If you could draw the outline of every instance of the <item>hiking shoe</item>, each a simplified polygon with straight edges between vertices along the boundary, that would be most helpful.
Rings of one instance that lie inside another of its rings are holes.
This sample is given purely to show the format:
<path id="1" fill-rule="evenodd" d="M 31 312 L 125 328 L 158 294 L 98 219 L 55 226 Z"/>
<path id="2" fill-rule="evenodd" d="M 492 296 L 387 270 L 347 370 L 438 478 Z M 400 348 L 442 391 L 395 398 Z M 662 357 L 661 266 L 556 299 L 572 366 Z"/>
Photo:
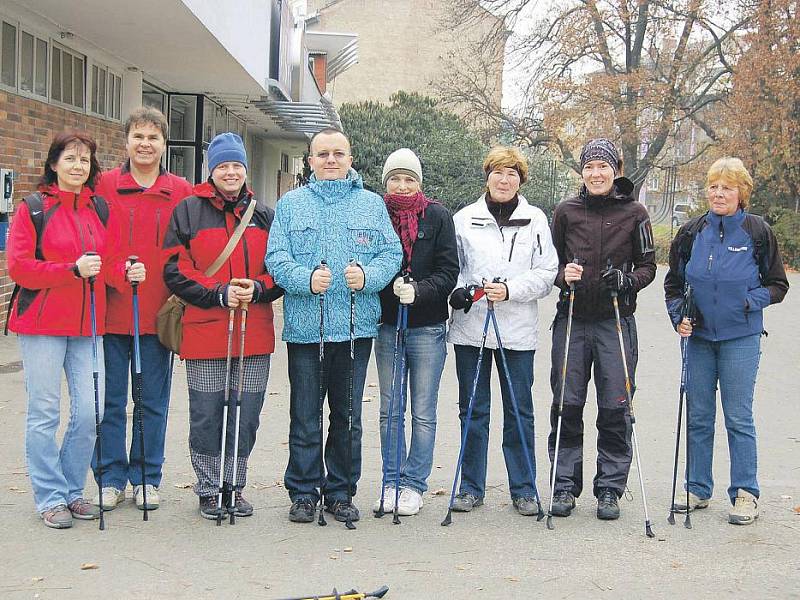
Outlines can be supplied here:
<path id="1" fill-rule="evenodd" d="M 743 489 L 738 489 L 736 499 L 735 497 L 734 505 L 729 514 L 728 520 L 730 524 L 745 525 L 751 524 L 759 517 L 758 506 L 758 500 L 755 496 Z"/>
<path id="2" fill-rule="evenodd" d="M 136 507 L 144 511 L 144 491 L 146 491 L 147 506 L 147 510 L 155 510 L 159 508 L 160 503 L 159 492 L 159 488 L 147 483 L 144 490 L 142 485 L 133 485 L 133 491 Z"/>
<path id="3" fill-rule="evenodd" d="M 234 513 L 235 517 L 245 517 L 252 516 L 254 511 L 252 504 L 244 498 L 240 490 L 235 490 Z"/>
<path id="4" fill-rule="evenodd" d="M 69 528 L 73 526 L 72 515 L 65 504 L 61 504 L 46 510 L 41 513 L 41 517 L 45 525 L 50 528 L 61 529 Z"/>
<path id="5" fill-rule="evenodd" d="M 603 488 L 599 490 L 597 512 L 597 518 L 603 520 L 615 520 L 619 518 L 620 514 L 620 510 L 618 504 L 618 499 L 616 491 L 611 488 Z"/>
<path id="6" fill-rule="evenodd" d="M 83 498 L 79 498 L 68 504 L 69 513 L 70 511 L 72 517 L 81 520 L 92 520 L 100 518 L 100 510 L 99 506 L 93 505 Z"/>
<path id="7" fill-rule="evenodd" d="M 358 521 L 361 518 L 359 512 L 356 506 L 346 500 L 336 500 L 326 505 L 325 510 L 334 516 L 335 520 L 342 522 L 347 522 L 348 520 L 352 522 Z"/>
<path id="8" fill-rule="evenodd" d="M 453 501 L 452 510 L 458 512 L 469 512 L 478 507 L 483 505 L 483 498 L 479 498 L 468 492 L 462 492 L 455 496 Z"/>
<path id="9" fill-rule="evenodd" d="M 114 487 L 102 487 L 103 511 L 110 511 L 125 500 L 125 490 L 120 490 Z M 100 498 L 99 494 L 93 498 L 92 503 L 99 506 L 100 502 Z"/>
<path id="10" fill-rule="evenodd" d="M 535 497 L 517 497 L 511 499 L 514 507 L 521 516 L 531 516 L 539 514 L 539 505 Z"/>
<path id="11" fill-rule="evenodd" d="M 709 499 L 702 499 L 689 491 L 689 510 L 690 512 L 695 510 L 707 508 L 709 505 Z M 676 513 L 684 513 L 687 511 L 686 496 L 685 494 L 681 494 L 679 498 L 677 498 L 674 507 Z"/>
<path id="12" fill-rule="evenodd" d="M 302 523 L 314 522 L 315 510 L 315 503 L 311 498 L 305 497 L 300 497 L 293 502 L 289 512 L 289 520 L 293 522 Z"/>
<path id="13" fill-rule="evenodd" d="M 384 495 L 383 508 L 383 513 L 388 513 L 393 512 L 395 500 L 395 486 L 386 485 L 383 491 Z M 381 500 L 379 495 L 373 506 L 373 512 L 377 514 L 380 510 L 380 506 Z"/>
<path id="14" fill-rule="evenodd" d="M 571 515 L 571 511 L 575 508 L 576 504 L 575 496 L 569 490 L 560 490 L 555 492 L 553 497 L 551 514 L 560 517 L 567 517 Z"/>
<path id="15" fill-rule="evenodd" d="M 216 520 L 220 514 L 220 510 L 217 503 L 217 496 L 207 496 L 199 498 L 199 512 L 201 517 L 210 520 Z M 148 503 L 149 505 L 149 498 Z"/>
<path id="16" fill-rule="evenodd" d="M 398 502 L 398 515 L 405 516 L 410 516 L 418 514 L 423 505 L 422 494 L 411 488 L 402 488 L 400 494 Z"/>

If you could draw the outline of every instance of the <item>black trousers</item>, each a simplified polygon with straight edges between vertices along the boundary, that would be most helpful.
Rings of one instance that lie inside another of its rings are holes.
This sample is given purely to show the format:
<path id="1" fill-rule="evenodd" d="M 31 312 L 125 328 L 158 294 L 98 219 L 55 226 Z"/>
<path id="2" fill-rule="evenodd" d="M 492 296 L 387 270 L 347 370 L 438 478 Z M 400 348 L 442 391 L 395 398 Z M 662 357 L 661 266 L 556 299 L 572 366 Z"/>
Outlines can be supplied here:
<path id="1" fill-rule="evenodd" d="M 586 401 L 589 380 L 593 375 L 598 404 L 597 431 L 597 468 L 593 483 L 593 492 L 596 497 L 601 488 L 613 488 L 620 497 L 625 489 L 632 458 L 630 409 L 625 392 L 625 378 L 615 318 L 594 322 L 573 318 L 568 361 L 556 484 L 555 491 L 567 490 L 579 497 L 583 488 L 583 412 Z M 567 316 L 559 314 L 553 323 L 553 341 L 551 361 L 551 388 L 554 396 L 551 410 L 551 431 L 548 439 L 549 457 L 553 465 L 566 335 Z M 631 386 L 631 396 L 634 391 L 634 377 L 638 356 L 638 344 L 635 320 L 633 316 L 620 319 Z"/>

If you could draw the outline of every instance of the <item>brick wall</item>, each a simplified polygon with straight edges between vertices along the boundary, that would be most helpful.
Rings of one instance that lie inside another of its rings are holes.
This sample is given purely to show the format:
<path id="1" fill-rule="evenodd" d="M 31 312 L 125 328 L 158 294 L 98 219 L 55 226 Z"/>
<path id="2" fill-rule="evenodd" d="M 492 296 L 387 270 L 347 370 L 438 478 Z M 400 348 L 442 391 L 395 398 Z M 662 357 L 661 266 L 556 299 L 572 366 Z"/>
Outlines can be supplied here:
<path id="1" fill-rule="evenodd" d="M 14 169 L 15 175 L 14 204 L 18 205 L 21 199 L 35 190 L 36 183 L 43 172 L 43 162 L 54 134 L 67 129 L 79 129 L 88 132 L 98 143 L 98 158 L 102 168 L 107 169 L 116 166 L 124 157 L 124 141 L 120 124 L 89 116 L 0 90 L 0 167 Z M 5 252 L 0 251 L 0 328 L 5 326 L 7 306 L 13 286 L 7 274 L 7 265 Z"/>

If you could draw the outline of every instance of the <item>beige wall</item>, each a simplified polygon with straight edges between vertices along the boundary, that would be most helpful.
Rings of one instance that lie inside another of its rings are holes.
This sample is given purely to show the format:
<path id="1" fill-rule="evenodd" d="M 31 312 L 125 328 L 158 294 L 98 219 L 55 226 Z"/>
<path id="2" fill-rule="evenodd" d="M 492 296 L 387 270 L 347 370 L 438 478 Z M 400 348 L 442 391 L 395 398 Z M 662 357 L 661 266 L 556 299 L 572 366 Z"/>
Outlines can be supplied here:
<path id="1" fill-rule="evenodd" d="M 434 82 L 441 80 L 451 62 L 459 63 L 470 60 L 474 52 L 469 45 L 482 39 L 490 26 L 489 22 L 466 29 L 453 30 L 447 26 L 450 19 L 446 0 L 308 0 L 308 15 L 320 11 L 319 22 L 308 26 L 311 31 L 335 31 L 359 34 L 359 62 L 335 79 L 328 88 L 336 105 L 365 100 L 387 101 L 390 95 L 399 90 L 437 96 Z M 496 103 L 500 104 L 502 91 L 503 49 L 499 44 L 495 51 L 494 67 L 487 75 Z"/>

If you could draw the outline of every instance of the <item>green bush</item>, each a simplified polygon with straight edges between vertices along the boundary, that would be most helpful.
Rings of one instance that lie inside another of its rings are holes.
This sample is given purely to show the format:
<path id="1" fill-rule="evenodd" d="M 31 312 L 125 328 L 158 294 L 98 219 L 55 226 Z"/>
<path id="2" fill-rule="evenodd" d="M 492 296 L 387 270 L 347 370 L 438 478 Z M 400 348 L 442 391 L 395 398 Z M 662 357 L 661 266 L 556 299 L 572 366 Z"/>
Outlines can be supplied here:
<path id="1" fill-rule="evenodd" d="M 776 236 L 783 260 L 785 264 L 794 269 L 800 269 L 800 214 L 794 212 L 786 208 L 774 207 L 768 213 L 765 217 L 770 224 Z"/>

